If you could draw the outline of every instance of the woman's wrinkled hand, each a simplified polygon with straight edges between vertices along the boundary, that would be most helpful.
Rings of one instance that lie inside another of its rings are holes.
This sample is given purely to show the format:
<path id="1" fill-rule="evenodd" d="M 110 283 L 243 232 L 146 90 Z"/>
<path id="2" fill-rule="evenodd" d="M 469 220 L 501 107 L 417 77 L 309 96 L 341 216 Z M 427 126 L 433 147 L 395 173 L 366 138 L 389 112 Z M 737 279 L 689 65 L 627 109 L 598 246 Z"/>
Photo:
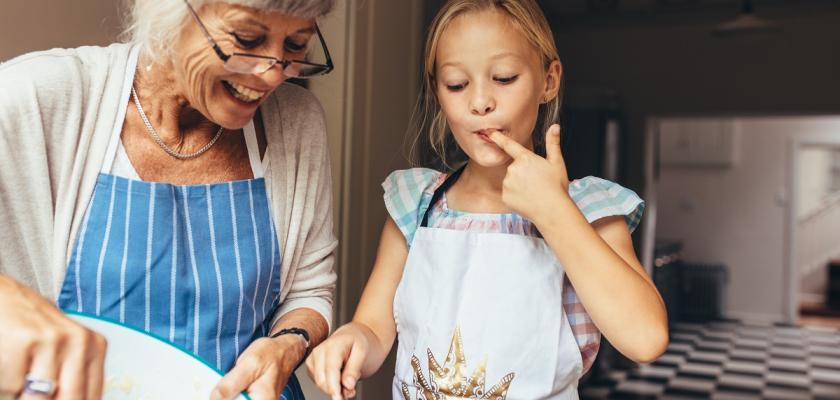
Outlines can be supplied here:
<path id="1" fill-rule="evenodd" d="M 264 337 L 256 340 L 247 347 L 237 360 L 233 369 L 226 374 L 214 389 L 211 396 L 211 400 L 234 399 L 243 392 L 247 392 L 250 397 L 255 400 L 274 400 L 279 399 L 290 377 L 306 352 L 305 341 L 297 335 L 282 335 L 275 338 Z"/>
<path id="2" fill-rule="evenodd" d="M 353 398 L 356 394 L 356 384 L 361 376 L 361 371 L 370 346 L 367 336 L 355 324 L 351 323 L 340 328 L 325 341 L 315 348 L 307 359 L 306 364 L 309 374 L 313 381 L 322 391 L 330 396 L 332 400 L 341 400 L 345 398 Z"/>
<path id="3" fill-rule="evenodd" d="M 21 400 L 66 399 L 98 399 L 102 397 L 105 355 L 107 346 L 105 338 L 72 321 L 49 300 L 10 278 L 0 275 L 0 371 L 0 396 L 12 396 Z M 50 396 L 25 393 L 24 388 L 27 377 L 54 383 L 54 394 Z"/>

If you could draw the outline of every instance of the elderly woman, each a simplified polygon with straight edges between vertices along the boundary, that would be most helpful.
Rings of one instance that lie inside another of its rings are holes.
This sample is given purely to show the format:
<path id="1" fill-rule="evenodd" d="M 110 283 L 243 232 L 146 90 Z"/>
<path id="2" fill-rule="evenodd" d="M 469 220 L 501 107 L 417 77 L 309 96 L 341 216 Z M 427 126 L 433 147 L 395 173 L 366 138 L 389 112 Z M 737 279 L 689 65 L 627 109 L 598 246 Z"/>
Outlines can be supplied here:
<path id="1" fill-rule="evenodd" d="M 93 314 L 130 324 L 184 347 L 226 373 L 212 397 L 229 399 L 245 389 L 255 399 L 303 398 L 293 373 L 310 348 L 328 335 L 334 286 L 333 257 L 337 243 L 332 232 L 330 180 L 323 113 L 315 98 L 304 89 L 283 81 L 323 74 L 333 68 L 315 20 L 330 10 L 334 0 L 135 0 L 128 43 L 31 53 L 0 65 L 0 222 L 0 369 L 0 393 L 26 399 L 94 399 L 102 396 L 105 340 L 68 319 L 60 309 Z M 306 57 L 313 44 L 320 49 Z"/>

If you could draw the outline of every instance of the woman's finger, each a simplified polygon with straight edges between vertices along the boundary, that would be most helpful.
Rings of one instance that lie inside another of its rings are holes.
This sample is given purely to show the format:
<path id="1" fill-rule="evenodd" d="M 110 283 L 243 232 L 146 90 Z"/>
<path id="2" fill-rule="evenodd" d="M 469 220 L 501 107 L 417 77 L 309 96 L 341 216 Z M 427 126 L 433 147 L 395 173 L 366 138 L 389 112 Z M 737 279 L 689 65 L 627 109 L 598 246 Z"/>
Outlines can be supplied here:
<path id="1" fill-rule="evenodd" d="M 25 346 L 14 345 L 7 348 L 3 348 L 0 354 L 0 385 L 0 395 L 6 395 L 13 396 L 18 394 L 22 389 L 25 382 L 25 377 L 30 368 L 31 362 L 31 358 Z M 4 337 L 4 341 L 12 339 Z"/>
<path id="2" fill-rule="evenodd" d="M 88 361 L 93 350 L 94 352 L 94 334 L 85 328 L 73 326 L 66 328 L 66 345 L 60 349 L 61 362 L 58 383 L 58 390 L 56 398 L 61 400 L 66 399 L 78 399 L 82 398 L 87 394 L 88 370 Z"/>
<path id="3" fill-rule="evenodd" d="M 104 369 L 105 357 L 107 350 L 107 342 L 105 338 L 98 334 L 94 334 L 93 339 L 93 349 L 88 353 L 87 368 L 87 399 L 98 399 L 102 398 L 104 381 Z"/>
<path id="4" fill-rule="evenodd" d="M 212 392 L 211 397 L 212 400 L 225 400 L 234 398 L 247 389 L 250 384 L 255 380 L 255 369 L 247 357 L 237 362 L 233 369 L 223 376 Z"/>
<path id="5" fill-rule="evenodd" d="M 37 387 L 23 387 L 18 400 L 37 400 L 52 399 L 54 394 L 58 388 L 58 379 L 60 367 L 58 353 L 58 349 L 61 347 L 63 339 L 60 334 L 49 334 L 39 347 L 32 360 L 31 366 L 26 376 L 26 380 L 34 382 L 31 386 L 39 386 Z M 36 389 L 44 390 L 51 392 L 48 394 L 39 393 Z"/>
<path id="6" fill-rule="evenodd" d="M 286 382 L 278 382 L 278 376 L 262 375 L 247 388 L 248 395 L 254 400 L 272 400 L 279 399 Z"/>

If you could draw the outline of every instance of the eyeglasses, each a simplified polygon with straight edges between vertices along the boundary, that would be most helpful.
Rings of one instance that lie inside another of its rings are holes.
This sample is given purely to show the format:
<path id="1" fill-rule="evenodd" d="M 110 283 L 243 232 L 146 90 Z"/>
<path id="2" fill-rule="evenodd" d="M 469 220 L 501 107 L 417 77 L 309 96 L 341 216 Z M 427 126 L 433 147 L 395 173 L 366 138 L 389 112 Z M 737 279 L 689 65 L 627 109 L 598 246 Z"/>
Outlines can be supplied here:
<path id="1" fill-rule="evenodd" d="M 224 68 L 230 72 L 248 74 L 262 74 L 278 64 L 282 66 L 284 75 L 291 78 L 303 79 L 326 74 L 333 70 L 334 66 L 324 39 L 317 25 L 314 28 L 324 53 L 326 63 L 322 64 L 301 60 L 288 60 L 267 56 L 239 53 L 226 54 L 212 37 L 209 32 L 188 0 L 184 0 L 191 14 L 206 37 L 217 55 L 224 63 Z"/>

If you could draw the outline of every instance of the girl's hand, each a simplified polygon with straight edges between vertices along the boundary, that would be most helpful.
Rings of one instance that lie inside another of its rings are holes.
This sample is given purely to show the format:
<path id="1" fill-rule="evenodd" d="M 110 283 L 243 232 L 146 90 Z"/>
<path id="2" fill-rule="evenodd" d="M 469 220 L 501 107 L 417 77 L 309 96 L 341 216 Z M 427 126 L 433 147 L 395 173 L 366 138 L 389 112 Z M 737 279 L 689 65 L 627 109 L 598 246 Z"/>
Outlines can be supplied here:
<path id="1" fill-rule="evenodd" d="M 0 399 L 8 395 L 21 400 L 38 399 L 100 399 L 102 395 L 106 341 L 103 337 L 81 326 L 68 318 L 50 301 L 10 278 L 0 275 L 0 372 Z M 23 389 L 27 377 L 52 382 L 54 390 L 50 395 L 27 394 Z"/>
<path id="2" fill-rule="evenodd" d="M 340 328 L 329 338 L 314 349 L 306 361 L 306 365 L 310 376 L 322 391 L 331 396 L 331 400 L 339 400 L 355 397 L 356 393 L 355 386 L 361 375 L 361 369 L 366 358 L 370 344 L 366 336 L 355 323 L 350 323 Z"/>
<path id="3" fill-rule="evenodd" d="M 275 400 L 279 398 L 296 366 L 304 356 L 306 351 L 304 339 L 296 335 L 282 335 L 275 338 L 264 337 L 256 340 L 247 347 L 237 360 L 233 369 L 227 373 L 217 385 L 211 396 L 212 400 L 232 399 L 237 397 L 241 392 L 246 391 L 253 400 Z"/>
<path id="4" fill-rule="evenodd" d="M 506 175 L 503 182 L 502 199 L 506 205 L 527 219 L 536 223 L 541 216 L 551 215 L 551 210 L 555 208 L 559 201 L 569 200 L 568 189 L 569 182 L 565 163 L 561 152 L 560 129 L 559 125 L 553 124 L 546 133 L 546 158 L 542 158 L 517 142 L 502 134 L 497 131 L 492 132 L 488 137 L 504 151 L 513 158 L 513 162 L 508 166 Z"/>

